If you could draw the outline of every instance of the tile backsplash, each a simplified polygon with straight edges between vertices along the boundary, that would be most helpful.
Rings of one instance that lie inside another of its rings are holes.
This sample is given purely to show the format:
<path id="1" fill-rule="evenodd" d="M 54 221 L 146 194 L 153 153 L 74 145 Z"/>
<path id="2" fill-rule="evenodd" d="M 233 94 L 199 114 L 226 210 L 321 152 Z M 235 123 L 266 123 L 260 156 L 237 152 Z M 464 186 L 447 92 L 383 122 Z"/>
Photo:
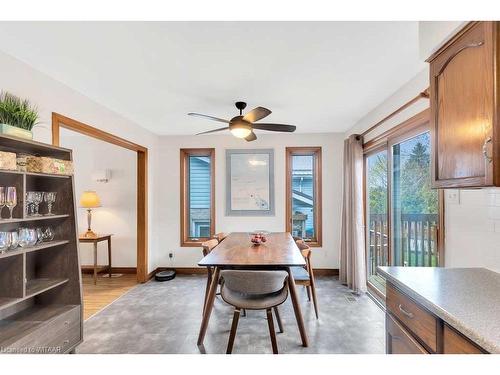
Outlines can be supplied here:
<path id="1" fill-rule="evenodd" d="M 453 189 L 445 191 L 445 266 L 450 267 L 483 267 L 500 272 L 500 188 L 488 188 L 486 189 L 464 190 Z"/>

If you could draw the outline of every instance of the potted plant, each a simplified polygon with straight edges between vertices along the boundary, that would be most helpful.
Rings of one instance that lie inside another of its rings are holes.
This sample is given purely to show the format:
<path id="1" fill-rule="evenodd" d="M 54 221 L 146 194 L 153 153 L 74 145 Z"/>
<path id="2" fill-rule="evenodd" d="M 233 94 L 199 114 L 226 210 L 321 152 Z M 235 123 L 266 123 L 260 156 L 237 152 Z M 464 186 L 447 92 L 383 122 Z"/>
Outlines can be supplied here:
<path id="1" fill-rule="evenodd" d="M 32 139 L 33 138 L 31 130 L 39 118 L 38 112 L 36 107 L 32 106 L 28 100 L 24 100 L 8 92 L 2 92 L 0 95 L 0 133 L 28 139 Z"/>

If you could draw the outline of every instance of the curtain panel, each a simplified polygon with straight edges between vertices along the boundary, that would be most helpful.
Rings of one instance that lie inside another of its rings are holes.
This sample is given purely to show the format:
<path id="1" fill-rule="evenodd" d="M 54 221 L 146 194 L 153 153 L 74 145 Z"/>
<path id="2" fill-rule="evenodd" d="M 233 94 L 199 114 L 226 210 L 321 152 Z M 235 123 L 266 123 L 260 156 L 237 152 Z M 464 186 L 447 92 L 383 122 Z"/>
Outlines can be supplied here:
<path id="1" fill-rule="evenodd" d="M 342 210 L 341 235 L 340 268 L 339 273 L 340 281 L 358 294 L 366 292 L 366 272 L 365 249 L 364 206 L 363 181 L 364 166 L 363 151 L 363 141 L 361 136 L 357 135 L 352 135 L 344 141 L 343 180 L 343 201 Z"/>

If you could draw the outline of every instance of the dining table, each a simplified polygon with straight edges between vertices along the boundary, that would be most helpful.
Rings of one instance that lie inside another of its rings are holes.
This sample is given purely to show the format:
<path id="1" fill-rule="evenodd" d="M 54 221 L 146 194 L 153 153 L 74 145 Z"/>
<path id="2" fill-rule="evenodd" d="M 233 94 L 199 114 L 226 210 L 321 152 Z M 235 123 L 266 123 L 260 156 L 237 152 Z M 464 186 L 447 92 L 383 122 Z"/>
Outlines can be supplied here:
<path id="1" fill-rule="evenodd" d="M 230 234 L 199 262 L 199 266 L 212 268 L 212 278 L 205 305 L 197 343 L 201 347 L 204 341 L 215 299 L 221 270 L 226 269 L 267 270 L 285 270 L 288 274 L 288 287 L 303 347 L 308 347 L 308 339 L 304 323 L 293 276 L 290 267 L 305 267 L 305 261 L 291 234 L 287 232 L 276 232 L 265 234 L 266 241 L 256 246 L 250 241 L 252 233 L 240 232 L 235 232 Z"/>

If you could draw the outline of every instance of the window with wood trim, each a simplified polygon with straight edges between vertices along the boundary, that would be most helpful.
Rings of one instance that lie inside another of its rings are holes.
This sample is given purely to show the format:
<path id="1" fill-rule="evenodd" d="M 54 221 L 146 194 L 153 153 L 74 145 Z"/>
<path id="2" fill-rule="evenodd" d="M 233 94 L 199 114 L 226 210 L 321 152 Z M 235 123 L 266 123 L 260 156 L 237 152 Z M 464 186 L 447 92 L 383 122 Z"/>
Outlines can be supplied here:
<path id="1" fill-rule="evenodd" d="M 215 209 L 214 200 L 215 188 L 214 181 L 215 159 L 215 151 L 212 147 L 208 149 L 180 149 L 180 156 L 181 182 L 181 246 L 200 246 L 201 243 L 211 238 L 215 233 Z"/>
<path id="2" fill-rule="evenodd" d="M 322 185 L 321 166 L 321 147 L 286 147 L 286 231 L 291 233 L 293 236 L 303 238 L 311 246 L 322 246 L 322 202 L 321 189 Z"/>

